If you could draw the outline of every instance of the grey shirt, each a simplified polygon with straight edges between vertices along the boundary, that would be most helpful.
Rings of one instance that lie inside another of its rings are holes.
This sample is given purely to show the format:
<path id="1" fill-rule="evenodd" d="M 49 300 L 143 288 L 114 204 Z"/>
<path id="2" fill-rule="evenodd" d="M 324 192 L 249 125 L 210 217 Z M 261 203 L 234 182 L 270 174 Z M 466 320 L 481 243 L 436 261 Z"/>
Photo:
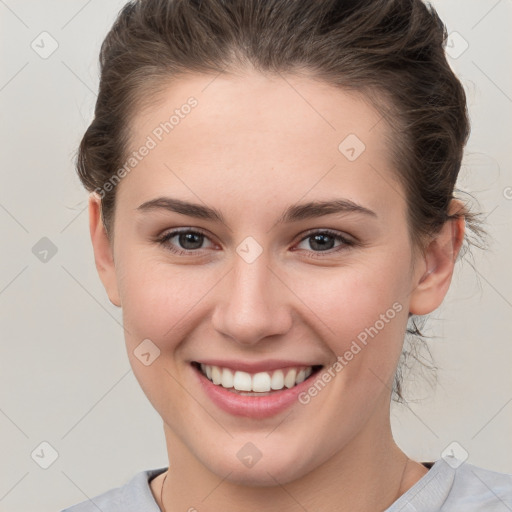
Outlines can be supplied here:
<path id="1" fill-rule="evenodd" d="M 435 462 L 427 473 L 396 501 L 383 512 L 508 512 L 512 511 L 512 475 L 496 472 L 465 463 L 458 465 L 452 460 L 446 461 L 441 458 Z M 167 470 L 167 468 L 140 471 L 121 487 L 114 488 L 95 497 L 66 509 L 60 512 L 133 512 L 160 512 L 149 485 L 150 480 Z"/>

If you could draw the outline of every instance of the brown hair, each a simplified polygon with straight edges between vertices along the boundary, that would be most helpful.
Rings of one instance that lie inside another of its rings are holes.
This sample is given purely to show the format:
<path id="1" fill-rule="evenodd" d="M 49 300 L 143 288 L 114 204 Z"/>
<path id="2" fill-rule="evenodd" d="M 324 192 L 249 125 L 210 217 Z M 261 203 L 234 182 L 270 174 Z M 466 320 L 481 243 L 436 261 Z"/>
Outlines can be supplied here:
<path id="1" fill-rule="evenodd" d="M 152 103 L 171 81 L 189 72 L 228 73 L 251 67 L 263 73 L 297 73 L 348 90 L 357 91 L 370 100 L 388 123 L 392 137 L 389 147 L 396 169 L 396 178 L 403 188 L 408 209 L 409 233 L 415 249 L 424 250 L 427 240 L 450 218 L 465 216 L 467 228 L 462 254 L 470 243 L 470 234 L 476 235 L 475 241 L 485 233 L 477 215 L 465 207 L 449 217 L 447 209 L 452 198 L 470 128 L 464 89 L 447 62 L 444 50 L 447 36 L 446 29 L 433 7 L 418 0 L 134 0 L 123 7 L 100 48 L 101 77 L 94 118 L 84 135 L 77 153 L 77 172 L 87 191 L 100 191 L 102 200 L 102 219 L 109 237 L 113 238 L 115 187 L 104 186 L 125 161 L 129 145 L 131 120 L 144 107 Z M 396 400 L 402 401 L 401 374 L 405 358 L 415 354 L 405 350 L 395 378 L 394 392 Z M 411 316 L 407 334 L 422 337 L 415 318 Z"/>

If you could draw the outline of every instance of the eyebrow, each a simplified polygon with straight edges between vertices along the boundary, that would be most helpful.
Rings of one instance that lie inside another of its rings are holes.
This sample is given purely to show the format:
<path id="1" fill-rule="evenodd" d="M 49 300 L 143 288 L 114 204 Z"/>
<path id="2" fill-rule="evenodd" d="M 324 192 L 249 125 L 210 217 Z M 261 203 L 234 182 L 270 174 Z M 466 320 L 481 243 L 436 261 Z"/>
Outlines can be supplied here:
<path id="1" fill-rule="evenodd" d="M 322 216 L 343 213 L 341 214 L 352 213 L 361 214 L 377 218 L 377 214 L 373 211 L 348 199 L 336 199 L 327 201 L 314 201 L 301 204 L 292 205 L 287 208 L 277 221 L 276 224 L 289 223 Z M 169 211 L 200 219 L 203 219 L 226 224 L 225 220 L 221 212 L 214 208 L 170 197 L 159 197 L 145 202 L 135 209 L 139 211 Z"/>

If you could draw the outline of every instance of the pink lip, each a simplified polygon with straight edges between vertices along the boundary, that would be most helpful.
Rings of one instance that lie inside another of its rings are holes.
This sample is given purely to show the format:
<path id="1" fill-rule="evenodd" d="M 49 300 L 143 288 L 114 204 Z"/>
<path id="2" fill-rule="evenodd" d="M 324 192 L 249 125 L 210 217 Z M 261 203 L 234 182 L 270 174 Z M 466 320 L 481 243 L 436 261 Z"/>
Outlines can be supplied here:
<path id="1" fill-rule="evenodd" d="M 231 360 L 231 361 L 212 359 L 197 361 L 198 363 L 213 366 L 230 369 L 234 371 L 244 371 L 248 373 L 269 372 L 273 370 L 288 368 L 292 367 L 295 368 L 307 368 L 307 367 L 320 365 L 321 363 L 301 362 L 286 360 L 271 360 L 256 362 L 250 362 L 238 360 Z"/>
<path id="2" fill-rule="evenodd" d="M 259 419 L 267 418 L 283 411 L 298 401 L 298 395 L 309 387 L 312 381 L 309 378 L 290 389 L 285 388 L 279 391 L 275 391 L 266 396 L 252 396 L 240 395 L 213 383 L 196 368 L 193 365 L 192 368 L 206 394 L 219 408 L 233 415 Z"/>

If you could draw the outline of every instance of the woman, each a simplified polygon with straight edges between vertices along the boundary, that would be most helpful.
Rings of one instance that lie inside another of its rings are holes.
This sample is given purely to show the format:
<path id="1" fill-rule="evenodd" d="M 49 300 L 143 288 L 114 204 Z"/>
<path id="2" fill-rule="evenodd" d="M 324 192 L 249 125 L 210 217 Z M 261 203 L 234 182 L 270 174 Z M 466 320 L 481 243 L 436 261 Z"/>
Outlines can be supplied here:
<path id="1" fill-rule="evenodd" d="M 122 308 L 128 356 L 142 389 L 163 420 L 170 467 L 140 472 L 129 483 L 66 510 L 71 511 L 290 511 L 504 510 L 512 507 L 512 477 L 480 468 L 448 456 L 432 462 L 413 461 L 395 444 L 390 427 L 390 400 L 401 398 L 400 361 L 406 331 L 415 331 L 414 318 L 434 311 L 444 299 L 468 228 L 479 234 L 477 218 L 453 193 L 469 128 L 464 91 L 444 55 L 445 29 L 436 12 L 418 0 L 265 0 L 140 0 L 125 5 L 102 46 L 100 88 L 94 119 L 80 144 L 77 169 L 89 196 L 90 230 L 98 272 L 112 303 Z"/>

